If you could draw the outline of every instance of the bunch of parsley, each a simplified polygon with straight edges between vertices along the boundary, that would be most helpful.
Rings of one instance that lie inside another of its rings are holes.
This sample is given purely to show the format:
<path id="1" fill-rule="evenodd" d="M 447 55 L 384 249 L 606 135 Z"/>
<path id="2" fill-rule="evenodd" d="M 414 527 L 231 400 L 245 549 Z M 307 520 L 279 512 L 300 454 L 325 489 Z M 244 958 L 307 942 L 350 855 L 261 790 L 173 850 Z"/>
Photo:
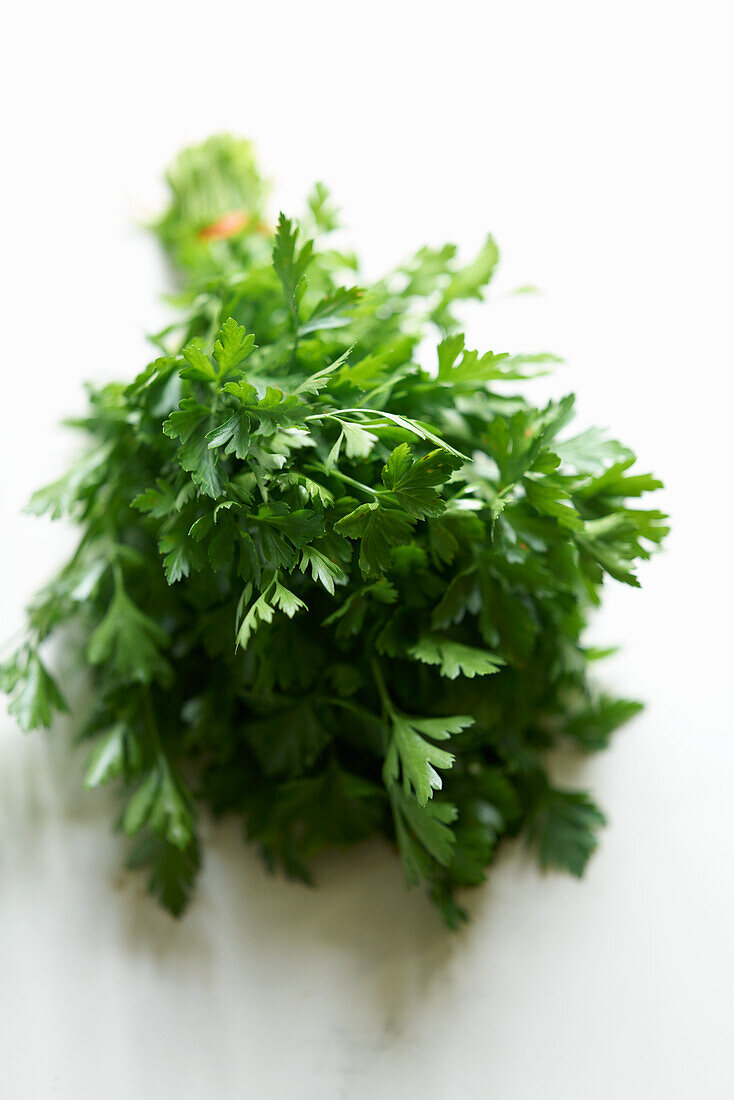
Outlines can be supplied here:
<path id="1" fill-rule="evenodd" d="M 491 237 L 469 265 L 459 265 L 453 246 L 421 249 L 410 261 L 370 287 L 359 286 L 357 260 L 323 243 L 337 223 L 327 192 L 318 184 L 299 227 L 282 215 L 274 232 L 263 222 L 265 190 L 247 142 L 219 136 L 182 153 L 167 176 L 173 198 L 156 231 L 180 277 L 181 320 L 153 338 L 162 354 L 133 380 L 90 390 L 89 412 L 75 423 L 90 444 L 65 477 L 34 495 L 31 510 L 73 520 L 82 530 L 76 553 L 29 607 L 27 636 L 0 671 L 0 682 L 22 729 L 45 726 L 67 706 L 40 653 L 45 640 L 74 621 L 73 643 L 92 674 L 94 703 L 80 733 L 90 743 L 85 786 L 117 782 L 124 798 L 118 825 L 134 841 L 128 864 L 148 868 L 150 890 L 176 915 L 185 905 L 201 863 L 196 807 L 237 814 L 269 865 L 308 882 L 317 853 L 380 833 L 397 847 L 409 885 L 424 882 L 449 926 L 465 918 L 454 891 L 483 881 L 501 838 L 524 833 L 542 862 L 581 875 L 604 818 L 586 793 L 555 787 L 544 765 L 548 750 L 566 741 L 589 753 L 605 747 L 613 730 L 637 711 L 638 704 L 597 693 L 586 678 L 593 653 L 581 641 L 588 610 L 598 603 L 604 576 L 636 586 L 634 567 L 665 535 L 664 514 L 629 504 L 661 483 L 632 471 L 632 452 L 594 430 L 572 433 L 573 397 L 536 408 L 507 384 L 533 377 L 547 357 L 484 353 L 466 347 L 455 312 L 462 300 L 482 298 L 499 258 Z"/>

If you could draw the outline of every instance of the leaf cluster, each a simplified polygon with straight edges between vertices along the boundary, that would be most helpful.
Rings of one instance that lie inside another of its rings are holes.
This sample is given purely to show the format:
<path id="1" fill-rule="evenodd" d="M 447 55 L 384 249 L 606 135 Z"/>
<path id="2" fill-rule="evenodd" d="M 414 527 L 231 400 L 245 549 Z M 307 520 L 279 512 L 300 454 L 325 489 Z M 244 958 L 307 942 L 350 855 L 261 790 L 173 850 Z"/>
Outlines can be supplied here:
<path id="1" fill-rule="evenodd" d="M 535 407 L 525 385 L 551 357 L 470 350 L 455 312 L 465 300 L 483 298 L 499 257 L 491 237 L 471 262 L 461 265 L 452 246 L 424 250 L 380 281 L 363 287 L 355 258 L 329 245 L 336 219 L 324 186 L 318 185 L 300 222 L 282 216 L 274 231 L 263 225 L 264 189 L 248 144 L 220 136 L 184 152 L 170 171 L 171 205 L 156 230 L 179 275 L 179 320 L 153 338 L 159 354 L 136 378 L 91 389 L 87 414 L 75 423 L 89 443 L 65 477 L 33 496 L 31 510 L 79 525 L 76 553 L 29 607 L 27 636 L 0 673 L 12 712 L 24 729 L 47 725 L 65 702 L 40 653 L 46 640 L 74 623 L 73 647 L 93 680 L 94 706 L 82 724 L 88 789 L 113 782 L 122 794 L 118 827 L 133 840 L 129 865 L 148 868 L 150 890 L 175 914 L 182 912 L 201 862 L 197 816 L 201 808 L 238 816 L 268 865 L 308 882 L 318 853 L 381 833 L 397 847 L 409 885 L 423 883 L 450 927 L 465 918 L 455 892 L 483 881 L 501 839 L 523 833 L 543 864 L 582 873 L 604 818 L 585 792 L 557 788 L 548 776 L 548 752 L 564 742 L 588 753 L 605 748 L 614 729 L 637 713 L 637 704 L 600 694 L 590 683 L 583 628 L 607 578 L 637 586 L 636 566 L 666 534 L 665 516 L 638 503 L 661 483 L 632 469 L 632 452 L 595 430 L 574 432 L 572 396 Z"/>

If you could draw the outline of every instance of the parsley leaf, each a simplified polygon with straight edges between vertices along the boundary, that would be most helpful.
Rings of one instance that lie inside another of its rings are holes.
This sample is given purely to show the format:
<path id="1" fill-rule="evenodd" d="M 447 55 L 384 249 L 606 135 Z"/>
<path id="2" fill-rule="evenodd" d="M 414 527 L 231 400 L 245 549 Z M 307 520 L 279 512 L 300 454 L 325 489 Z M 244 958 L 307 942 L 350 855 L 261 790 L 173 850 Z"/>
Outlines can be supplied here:
<path id="1" fill-rule="evenodd" d="M 117 583 L 110 603 L 103 618 L 88 638 L 87 657 L 91 665 L 104 665 L 123 683 L 137 682 L 145 684 L 156 678 L 165 683 L 171 680 L 172 668 L 160 651 L 171 643 L 168 634 L 157 622 L 139 609 L 130 599 L 121 583 Z"/>
<path id="2" fill-rule="evenodd" d="M 578 877 L 582 875 L 589 858 L 597 846 L 597 830 L 605 824 L 605 817 L 584 792 L 564 791 L 554 789 L 548 786 L 529 824 L 529 839 L 537 844 L 541 866 L 564 869 Z"/>
<path id="3" fill-rule="evenodd" d="M 501 657 L 486 651 L 436 636 L 423 635 L 416 644 L 409 649 L 410 656 L 426 664 L 439 666 L 442 675 L 454 680 L 460 673 L 468 678 L 472 678 L 477 675 L 482 676 L 497 672 L 505 662 Z"/>
<path id="4" fill-rule="evenodd" d="M 9 713 L 15 717 L 21 729 L 25 731 L 41 727 L 50 727 L 55 712 L 68 713 L 69 708 L 54 679 L 49 673 L 36 650 L 29 647 L 20 651 L 6 663 L 0 666 L 0 688 L 10 695 Z"/>
<path id="5" fill-rule="evenodd" d="M 313 242 L 308 240 L 299 250 L 297 246 L 298 229 L 293 222 L 281 213 L 277 227 L 273 252 L 273 265 L 283 288 L 284 296 L 292 318 L 293 327 L 297 330 L 299 325 L 299 304 L 305 289 L 304 276 L 312 258 Z"/>
<path id="6" fill-rule="evenodd" d="M 361 539 L 359 560 L 360 568 L 365 576 L 382 573 L 390 567 L 392 559 L 391 549 L 408 541 L 412 534 L 414 520 L 411 516 L 399 511 L 384 507 L 378 501 L 359 507 L 340 519 L 335 526 L 335 530 L 351 539 Z"/>
<path id="7" fill-rule="evenodd" d="M 470 726 L 474 720 L 471 716 L 455 716 L 448 718 L 419 718 L 391 711 L 391 740 L 385 759 L 383 774 L 387 786 L 397 782 L 401 774 L 405 792 L 412 790 L 420 806 L 424 806 L 435 790 L 442 788 L 442 781 L 435 768 L 450 768 L 454 761 L 454 755 L 431 744 L 426 737 L 432 740 L 444 740 Z"/>
<path id="8" fill-rule="evenodd" d="M 394 450 L 382 473 L 382 480 L 388 491 L 381 499 L 388 499 L 407 512 L 420 519 L 441 514 L 445 508 L 445 503 L 433 488 L 447 481 L 463 464 L 461 459 L 441 448 L 434 450 L 418 460 L 413 460 L 409 446 L 405 442 Z"/>

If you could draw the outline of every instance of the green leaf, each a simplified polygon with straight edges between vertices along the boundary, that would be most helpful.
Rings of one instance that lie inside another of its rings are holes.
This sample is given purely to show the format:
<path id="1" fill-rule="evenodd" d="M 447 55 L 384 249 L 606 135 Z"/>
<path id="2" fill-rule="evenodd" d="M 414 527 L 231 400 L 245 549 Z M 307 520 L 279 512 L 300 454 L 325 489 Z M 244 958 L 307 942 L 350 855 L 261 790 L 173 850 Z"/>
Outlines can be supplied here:
<path id="1" fill-rule="evenodd" d="M 414 518 L 396 510 L 385 508 L 378 503 L 364 504 L 335 523 L 335 530 L 351 539 L 361 539 L 359 563 L 364 576 L 382 573 L 390 567 L 392 556 L 392 548 L 408 541 L 412 535 Z"/>
<path id="2" fill-rule="evenodd" d="M 306 604 L 298 597 L 278 581 L 276 582 L 272 598 L 273 604 L 291 619 L 299 610 L 307 610 Z"/>
<path id="3" fill-rule="evenodd" d="M 127 867 L 131 869 L 149 868 L 148 891 L 175 917 L 181 916 L 188 902 L 200 865 L 199 846 L 194 838 L 184 850 L 153 833 L 148 832 L 139 837 L 127 860 Z"/>
<path id="4" fill-rule="evenodd" d="M 211 522 L 210 517 L 204 517 L 193 525 L 191 531 L 186 532 L 184 523 L 178 521 L 172 526 L 167 525 L 158 539 L 158 548 L 163 557 L 163 566 L 167 583 L 171 585 L 188 576 L 192 570 L 201 566 L 205 560 L 201 551 L 192 540 L 196 537 L 198 523 L 200 532 L 202 523 Z"/>
<path id="5" fill-rule="evenodd" d="M 464 351 L 465 341 L 465 337 L 463 333 L 457 333 L 447 337 L 439 343 L 437 349 L 439 369 L 438 374 L 439 379 L 443 380 L 450 379 L 456 361 L 459 355 Z"/>
<path id="6" fill-rule="evenodd" d="M 323 626 L 331 626 L 337 624 L 336 633 L 338 637 L 345 638 L 355 635 L 361 630 L 369 609 L 369 604 L 372 599 L 379 604 L 386 605 L 394 604 L 398 598 L 397 589 L 382 577 L 378 581 L 363 586 L 352 592 L 338 608 L 323 621 Z"/>
<path id="7" fill-rule="evenodd" d="M 132 507 L 149 515 L 154 519 L 165 518 L 175 512 L 179 512 L 184 502 L 181 492 L 177 491 L 174 485 L 158 477 L 155 484 L 136 496 L 132 502 Z"/>
<path id="8" fill-rule="evenodd" d="M 463 462 L 467 460 L 466 456 L 456 449 L 445 440 L 436 435 L 424 423 L 420 423 L 416 420 L 381 409 L 380 416 L 421 439 L 435 443 L 440 448 L 455 456 Z M 371 427 L 377 427 L 376 422 L 371 422 Z"/>
<path id="9" fill-rule="evenodd" d="M 318 582 L 333 596 L 335 592 L 335 583 L 341 584 L 347 582 L 347 577 L 340 565 L 330 559 L 324 554 L 313 546 L 305 546 L 302 551 L 300 569 L 303 574 L 310 567 L 313 580 Z"/>
<path id="10" fill-rule="evenodd" d="M 552 517 L 569 529 L 577 531 L 583 529 L 583 523 L 577 511 L 569 500 L 569 495 L 563 487 L 556 480 L 549 476 L 538 482 L 527 477 L 524 482 L 527 499 L 531 505 L 541 513 Z"/>
<path id="11" fill-rule="evenodd" d="M 562 443 L 554 442 L 554 449 L 564 466 L 568 466 L 578 473 L 586 473 L 597 474 L 610 465 L 626 461 L 633 457 L 628 449 L 616 441 L 608 439 L 600 429 L 590 428 Z"/>
<path id="12" fill-rule="evenodd" d="M 319 720 L 317 711 L 310 703 L 304 703 L 297 706 L 280 710 L 274 714 L 256 721 L 249 721 L 244 728 L 244 734 L 265 774 L 283 779 L 299 777 L 311 768 L 329 743 L 331 739 Z"/>
<path id="13" fill-rule="evenodd" d="M 466 715 L 443 718 L 418 718 L 394 712 L 391 717 L 391 741 L 386 755 L 383 776 L 386 786 L 390 787 L 402 776 L 403 788 L 407 794 L 412 790 L 419 805 L 424 806 L 435 789 L 441 789 L 442 781 L 435 768 L 450 768 L 454 761 L 454 755 L 431 744 L 425 737 L 435 740 L 444 740 L 471 725 L 475 719 Z"/>
<path id="14" fill-rule="evenodd" d="M 324 532 L 323 518 L 311 509 L 297 509 L 289 511 L 285 504 L 275 504 L 264 505 L 258 510 L 257 517 L 258 522 L 274 528 L 288 539 L 298 550 Z"/>
<path id="15" fill-rule="evenodd" d="M 467 384 L 472 387 L 480 383 L 500 378 L 515 377 L 513 373 L 508 374 L 504 368 L 505 362 L 510 358 L 506 353 L 496 354 L 490 351 L 480 357 L 478 352 L 464 349 L 464 334 L 456 334 L 447 338 L 438 345 L 439 370 L 438 375 L 439 380 L 452 386 Z M 457 365 L 456 361 L 460 354 L 462 358 Z"/>
<path id="16" fill-rule="evenodd" d="M 302 421 L 305 407 L 295 394 L 286 395 L 279 388 L 268 386 L 264 397 L 260 399 L 254 386 L 242 381 L 236 383 L 228 382 L 223 389 L 238 399 L 242 413 L 258 419 L 260 423 L 260 433 L 271 434 L 279 427 L 285 427 Z M 210 446 L 217 446 L 217 442 L 210 442 Z"/>
<path id="17" fill-rule="evenodd" d="M 126 722 L 120 721 L 99 736 L 95 745 L 87 758 L 84 785 L 88 790 L 107 784 L 111 779 L 126 775 L 129 767 L 134 766 L 139 760 L 139 746 Z"/>
<path id="18" fill-rule="evenodd" d="M 468 678 L 496 673 L 505 662 L 502 658 L 488 651 L 454 642 L 435 635 L 422 635 L 417 644 L 408 649 L 409 656 L 426 664 L 439 666 L 441 675 L 454 680 L 460 673 Z"/>
<path id="19" fill-rule="evenodd" d="M 68 472 L 58 480 L 35 492 L 26 507 L 26 511 L 36 516 L 47 515 L 53 520 L 75 513 L 83 503 L 88 494 L 103 484 L 111 447 L 108 441 L 91 449 L 75 461 Z"/>
<path id="20" fill-rule="evenodd" d="M 299 335 L 304 336 L 315 332 L 342 327 L 349 321 L 347 314 L 356 304 L 362 293 L 358 287 L 345 288 L 337 287 L 334 291 L 324 297 L 314 308 L 308 320 L 299 326 Z"/>
<path id="21" fill-rule="evenodd" d="M 222 495 L 224 487 L 224 481 L 217 464 L 216 457 L 210 449 L 208 442 L 208 433 L 210 426 L 210 411 L 192 398 L 183 398 L 178 409 L 163 424 L 163 432 L 171 438 L 178 438 L 181 443 L 177 457 L 182 468 L 191 474 L 193 482 L 207 495 L 216 498 Z"/>
<path id="22" fill-rule="evenodd" d="M 132 836 L 136 834 L 146 825 L 150 818 L 156 799 L 161 782 L 161 774 L 157 766 L 147 773 L 130 798 L 123 813 L 122 820 L 122 827 L 128 836 Z"/>
<path id="23" fill-rule="evenodd" d="M 343 442 L 345 452 L 348 458 L 368 458 L 377 440 L 377 436 L 357 424 L 346 421 L 340 421 L 342 429 L 339 445 Z M 333 450 L 329 457 L 329 465 L 333 464 L 336 460 Z"/>
<path id="24" fill-rule="evenodd" d="M 626 472 L 634 461 L 634 457 L 628 451 L 628 456 L 622 460 L 615 463 L 604 472 L 591 480 L 585 485 L 577 490 L 578 494 L 586 499 L 594 497 L 620 501 L 626 497 L 636 497 L 648 492 L 663 488 L 663 483 L 649 474 L 635 474 L 627 475 Z"/>
<path id="25" fill-rule="evenodd" d="M 463 465 L 463 460 L 442 449 L 437 449 L 420 459 L 413 460 L 408 444 L 404 443 L 394 450 L 382 472 L 382 480 L 388 491 L 387 499 L 418 519 L 441 514 L 445 508 L 445 503 L 433 487 L 444 483 L 450 479 L 455 471 Z"/>
<path id="26" fill-rule="evenodd" d="M 484 289 L 494 274 L 499 258 L 499 250 L 491 234 L 474 260 L 453 274 L 444 290 L 435 314 L 441 318 L 452 303 L 457 300 L 482 299 Z"/>
<path id="27" fill-rule="evenodd" d="M 326 509 L 334 503 L 334 496 L 324 485 L 305 475 L 293 472 L 282 474 L 280 480 L 282 485 L 299 486 L 309 500 L 318 502 Z"/>
<path id="28" fill-rule="evenodd" d="M 149 814 L 148 823 L 152 829 L 168 842 L 181 850 L 186 850 L 194 839 L 194 826 L 190 798 L 179 777 L 174 775 L 167 761 L 163 758 L 159 763 L 160 781 L 156 789 L 155 797 Z"/>
<path id="29" fill-rule="evenodd" d="M 636 701 L 614 698 L 602 693 L 588 705 L 573 713 L 566 722 L 564 732 L 576 742 L 583 749 L 588 752 L 599 751 L 609 746 L 612 733 L 633 718 L 643 710 L 643 705 Z"/>
<path id="30" fill-rule="evenodd" d="M 163 433 L 173 439 L 179 438 L 184 444 L 209 416 L 209 409 L 192 398 L 183 398 L 178 407 L 163 424 Z"/>
<path id="31" fill-rule="evenodd" d="M 213 382 L 217 380 L 217 373 L 213 366 L 209 357 L 197 344 L 191 343 L 183 349 L 182 354 L 188 365 L 179 371 L 180 377 L 185 379 L 206 382 Z"/>
<path id="32" fill-rule="evenodd" d="M 108 672 L 112 671 L 119 680 L 126 683 L 136 682 L 146 684 L 155 679 L 168 684 L 172 674 L 171 667 L 160 651 L 170 645 L 170 639 L 166 631 L 155 621 L 133 604 L 122 586 L 118 585 L 103 618 L 90 636 L 87 648 L 87 658 L 92 665 L 105 665 Z"/>
<path id="33" fill-rule="evenodd" d="M 167 759 L 159 754 L 156 764 L 145 776 L 129 800 L 122 816 L 122 825 L 125 832 L 132 837 L 148 825 L 161 839 L 184 851 L 194 842 L 194 825 L 190 796 L 179 777 L 175 775 Z"/>
<path id="34" fill-rule="evenodd" d="M 253 333 L 249 333 L 231 317 L 225 320 L 220 330 L 218 337 L 214 344 L 214 357 L 218 363 L 220 380 L 225 380 L 228 376 L 238 373 L 238 369 L 241 365 L 252 353 L 255 349 L 255 338 Z"/>
<path id="35" fill-rule="evenodd" d="M 236 647 L 246 649 L 251 637 L 261 624 L 266 623 L 271 624 L 275 610 L 269 601 L 270 592 L 276 587 L 274 580 L 252 605 L 243 618 L 236 637 Z M 249 584 L 246 593 L 250 587 Z"/>
<path id="36" fill-rule="evenodd" d="M 315 183 L 311 192 L 308 197 L 308 206 L 317 228 L 323 233 L 328 233 L 337 228 L 338 222 L 336 209 L 330 199 L 330 193 L 324 183 L 319 181 Z"/>
<path id="37" fill-rule="evenodd" d="M 342 365 L 335 379 L 337 385 L 353 387 L 361 391 L 376 387 L 384 383 L 393 372 L 397 372 L 410 358 L 415 346 L 415 340 L 409 336 L 402 336 L 396 339 L 388 341 L 385 345 L 363 356 L 355 362 L 351 361 Z"/>
<path id="38" fill-rule="evenodd" d="M 0 668 L 0 688 L 12 695 L 7 711 L 17 720 L 21 729 L 25 731 L 42 727 L 50 728 L 55 712 L 68 714 L 69 708 L 61 692 L 36 651 L 30 649 L 16 655 L 10 662 Z"/>
<path id="39" fill-rule="evenodd" d="M 249 418 L 245 412 L 241 410 L 236 412 L 224 422 L 207 434 L 209 449 L 224 446 L 225 454 L 233 454 L 239 459 L 245 459 L 249 453 L 251 440 Z"/>
<path id="40" fill-rule="evenodd" d="M 304 288 L 304 275 L 312 259 L 313 241 L 307 241 L 301 248 L 297 248 L 298 229 L 293 222 L 281 213 L 278 221 L 273 252 L 273 266 L 282 286 L 286 303 L 291 313 L 294 331 L 298 329 L 299 324 L 298 307 Z"/>
<path id="41" fill-rule="evenodd" d="M 355 345 L 351 345 L 343 354 L 323 368 L 311 375 L 294 390 L 295 395 L 307 393 L 316 396 L 331 383 L 335 374 L 339 371 L 347 361 Z"/>
<path id="42" fill-rule="evenodd" d="M 554 867 L 566 870 L 578 877 L 582 876 L 589 858 L 597 846 L 597 832 L 605 823 L 605 818 L 586 793 L 559 790 L 548 787 L 532 819 L 529 830 L 529 837 L 537 845 L 539 862 L 543 868 Z"/>
<path id="43" fill-rule="evenodd" d="M 422 807 L 396 787 L 390 790 L 398 846 L 408 887 L 416 886 L 421 879 L 430 880 L 433 875 L 433 859 L 440 865 L 448 866 L 452 860 L 456 836 L 451 827 L 457 816 L 457 809 L 454 804 L 433 799 Z"/>

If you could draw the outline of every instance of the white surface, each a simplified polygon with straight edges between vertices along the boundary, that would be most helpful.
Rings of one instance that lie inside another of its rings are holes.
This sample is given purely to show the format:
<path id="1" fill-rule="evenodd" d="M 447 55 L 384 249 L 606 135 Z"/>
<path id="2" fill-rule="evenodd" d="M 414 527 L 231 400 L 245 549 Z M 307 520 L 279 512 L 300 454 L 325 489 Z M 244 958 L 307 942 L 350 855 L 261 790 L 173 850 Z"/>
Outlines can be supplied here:
<path id="1" fill-rule="evenodd" d="M 732 266 L 731 63 L 724 2 L 523 3 L 430 5 L 371 4 L 229 5 L 16 4 L 15 41 L 5 38 L 2 96 L 13 112 L 5 127 L 2 416 L 0 436 L 0 621 L 4 636 L 20 625 L 22 605 L 69 545 L 63 532 L 18 514 L 31 489 L 53 477 L 71 446 L 56 421 L 79 407 L 81 379 L 132 375 L 148 357 L 141 333 L 159 318 L 160 264 L 132 220 L 155 206 L 160 169 L 183 142 L 226 127 L 256 137 L 281 206 L 295 211 L 314 177 L 330 183 L 372 271 L 379 270 L 428 238 L 475 247 L 491 227 L 506 255 L 493 304 L 472 313 L 473 339 L 498 350 L 554 350 L 568 357 L 553 386 L 577 391 L 583 420 L 609 425 L 665 479 L 675 529 L 667 553 L 643 572 L 643 591 L 611 590 L 595 634 L 627 647 L 604 671 L 617 690 L 647 699 L 650 708 L 579 776 L 595 790 L 613 822 L 584 882 L 538 874 L 519 849 L 507 852 L 486 888 L 470 895 L 474 923 L 457 937 L 445 934 L 419 895 L 404 895 L 398 864 L 378 844 L 325 864 L 318 892 L 266 877 L 233 828 L 208 828 L 201 888 L 186 920 L 173 924 L 118 871 L 123 845 L 109 833 L 110 795 L 83 795 L 64 730 L 25 738 L 0 718 L 0 1093 L 9 1100 L 350 1098 L 546 1100 L 728 1100 L 732 1095 L 734 740 L 731 715 L 731 334 Z M 502 300 L 501 291 L 529 281 L 544 287 L 544 297 Z"/>

